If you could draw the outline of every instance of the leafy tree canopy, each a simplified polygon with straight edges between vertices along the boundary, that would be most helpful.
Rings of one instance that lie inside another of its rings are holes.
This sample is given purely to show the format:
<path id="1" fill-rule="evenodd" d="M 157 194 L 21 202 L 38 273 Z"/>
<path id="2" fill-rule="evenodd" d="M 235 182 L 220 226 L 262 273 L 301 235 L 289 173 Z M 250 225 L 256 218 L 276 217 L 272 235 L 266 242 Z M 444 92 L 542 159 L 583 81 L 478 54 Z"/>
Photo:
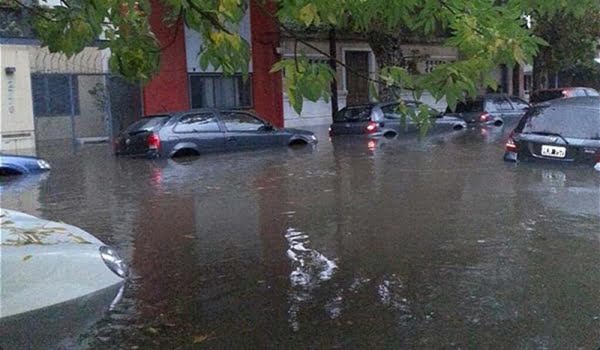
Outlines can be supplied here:
<path id="1" fill-rule="evenodd" d="M 402 29 L 410 31 L 414 35 L 428 36 L 441 31 L 449 33 L 444 44 L 457 48 L 460 53 L 459 61 L 439 65 L 428 74 L 418 74 L 401 65 L 380 66 L 379 77 L 373 80 L 381 86 L 413 90 L 417 97 L 424 91 L 429 91 L 437 100 L 445 97 L 452 108 L 465 93 L 475 94 L 477 84 L 495 87 L 495 82 L 489 72 L 498 65 L 530 62 L 544 41 L 527 28 L 525 15 L 550 16 L 560 13 L 579 17 L 600 7 L 599 0 L 335 0 L 270 0 L 257 0 L 258 8 L 271 15 L 285 29 L 288 24 L 298 28 L 322 27 L 373 35 L 395 35 Z M 148 80 L 157 72 L 161 47 L 151 30 L 148 19 L 151 8 L 149 0 L 62 0 L 63 6 L 49 8 L 39 7 L 35 12 L 35 27 L 41 40 L 51 51 L 74 55 L 99 37 L 107 39 L 102 46 L 112 49 L 111 68 L 132 79 Z M 186 25 L 203 36 L 204 43 L 199 60 L 202 67 L 211 66 L 222 69 L 224 73 L 247 72 L 249 57 L 249 45 L 237 32 L 238 25 L 248 7 L 247 0 L 161 0 L 169 12 L 164 20 L 173 22 L 183 20 Z M 286 90 L 295 109 L 301 111 L 302 99 L 314 100 L 329 97 L 330 83 L 335 74 L 328 65 L 299 57 L 280 61 L 273 67 L 273 71 L 284 71 Z M 13 0 L 24 6 L 21 0 Z"/>

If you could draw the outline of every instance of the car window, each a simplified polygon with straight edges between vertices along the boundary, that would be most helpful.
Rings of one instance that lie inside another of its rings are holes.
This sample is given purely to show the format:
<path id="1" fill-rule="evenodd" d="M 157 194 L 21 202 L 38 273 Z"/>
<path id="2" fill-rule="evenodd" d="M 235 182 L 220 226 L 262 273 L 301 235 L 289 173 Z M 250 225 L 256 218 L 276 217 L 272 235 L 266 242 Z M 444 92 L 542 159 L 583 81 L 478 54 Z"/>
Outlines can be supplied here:
<path id="1" fill-rule="evenodd" d="M 584 89 L 575 89 L 575 91 L 573 95 L 573 96 L 577 97 L 582 96 L 587 96 L 587 95 Z"/>
<path id="2" fill-rule="evenodd" d="M 190 114 L 185 116 L 180 119 L 174 127 L 173 131 L 177 133 L 205 132 L 219 132 L 220 130 L 217 120 L 213 113 L 199 113 L 195 114 Z"/>
<path id="3" fill-rule="evenodd" d="M 502 110 L 504 111 L 509 110 L 513 110 L 513 108 L 511 104 L 506 97 L 496 97 L 492 99 L 493 106 L 494 105 L 497 111 L 498 110 Z"/>
<path id="4" fill-rule="evenodd" d="M 255 117 L 250 114 L 241 112 L 227 112 L 221 114 L 221 120 L 225 125 L 226 129 L 229 131 L 257 131 L 264 127 L 265 123 L 259 119 Z"/>
<path id="5" fill-rule="evenodd" d="M 363 105 L 361 106 L 349 106 L 343 108 L 335 114 L 334 118 L 334 122 L 350 122 L 369 121 L 371 116 L 372 106 L 368 105 Z"/>
<path id="6" fill-rule="evenodd" d="M 381 107 L 381 109 L 383 113 L 385 119 L 390 119 L 394 120 L 401 119 L 402 117 L 402 113 L 398 110 L 399 104 L 389 104 L 391 105 L 386 105 Z M 414 110 L 418 107 L 415 103 L 406 103 L 407 108 Z"/>
<path id="7" fill-rule="evenodd" d="M 147 116 L 133 123 L 128 127 L 124 130 L 127 133 L 139 131 L 151 131 L 163 125 L 171 117 L 167 115 L 157 115 L 155 116 Z"/>
<path id="8" fill-rule="evenodd" d="M 532 95 L 530 99 L 531 103 L 538 103 L 547 101 L 564 97 L 563 94 L 562 90 L 543 90 L 537 92 Z"/>
<path id="9" fill-rule="evenodd" d="M 528 108 L 529 108 L 529 104 L 523 100 L 519 98 L 515 97 L 510 97 L 510 100 L 516 110 L 524 110 Z"/>
<path id="10" fill-rule="evenodd" d="M 463 101 L 459 102 L 456 106 L 455 113 L 461 113 L 482 112 L 484 109 L 483 99 L 476 99 L 475 100 L 471 100 Z M 449 106 L 446 111 L 448 113 L 452 113 L 452 112 Z"/>
<path id="11" fill-rule="evenodd" d="M 558 134 L 567 138 L 592 139 L 600 139 L 600 109 L 596 108 L 568 106 L 546 106 L 544 107 L 539 107 L 529 111 L 521 121 L 516 131 L 526 133 L 534 133 L 534 132 Z"/>
<path id="12" fill-rule="evenodd" d="M 596 90 L 592 89 L 586 89 L 587 96 L 600 96 L 600 95 Z"/>

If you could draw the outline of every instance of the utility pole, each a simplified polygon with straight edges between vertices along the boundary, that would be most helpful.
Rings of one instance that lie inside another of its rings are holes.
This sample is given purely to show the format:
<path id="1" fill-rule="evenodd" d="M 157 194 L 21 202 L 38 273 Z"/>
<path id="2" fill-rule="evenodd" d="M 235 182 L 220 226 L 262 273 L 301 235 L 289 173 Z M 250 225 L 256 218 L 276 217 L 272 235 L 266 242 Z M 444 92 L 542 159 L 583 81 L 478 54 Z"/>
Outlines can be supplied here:
<path id="1" fill-rule="evenodd" d="M 334 73 L 334 77 L 331 83 L 331 105 L 332 121 L 334 117 L 338 110 L 338 96 L 336 62 L 337 53 L 336 34 L 335 29 L 331 28 L 329 31 L 329 64 Z"/>

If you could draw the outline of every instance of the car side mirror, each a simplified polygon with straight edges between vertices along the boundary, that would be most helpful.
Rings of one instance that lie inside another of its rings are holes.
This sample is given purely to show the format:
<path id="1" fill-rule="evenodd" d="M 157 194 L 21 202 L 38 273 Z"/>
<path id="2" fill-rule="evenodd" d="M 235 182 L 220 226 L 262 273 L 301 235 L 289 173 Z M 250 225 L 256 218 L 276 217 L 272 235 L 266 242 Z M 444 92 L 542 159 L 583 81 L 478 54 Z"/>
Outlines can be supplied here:
<path id="1" fill-rule="evenodd" d="M 272 124 L 266 123 L 263 128 L 266 131 L 273 131 L 274 129 L 274 128 Z"/>

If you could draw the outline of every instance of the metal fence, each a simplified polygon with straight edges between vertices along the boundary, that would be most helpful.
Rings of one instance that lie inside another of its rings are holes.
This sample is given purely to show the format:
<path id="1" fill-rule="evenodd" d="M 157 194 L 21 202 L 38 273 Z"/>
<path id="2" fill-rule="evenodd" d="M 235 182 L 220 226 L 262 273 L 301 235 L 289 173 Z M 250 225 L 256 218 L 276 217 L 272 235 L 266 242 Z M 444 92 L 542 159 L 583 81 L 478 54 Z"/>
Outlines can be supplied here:
<path id="1" fill-rule="evenodd" d="M 130 83 L 120 77 L 106 74 L 35 73 L 34 73 L 31 76 L 36 135 L 37 141 L 60 140 L 71 139 L 75 142 L 104 141 L 113 137 L 131 122 L 141 116 L 141 98 L 139 85 Z"/>

